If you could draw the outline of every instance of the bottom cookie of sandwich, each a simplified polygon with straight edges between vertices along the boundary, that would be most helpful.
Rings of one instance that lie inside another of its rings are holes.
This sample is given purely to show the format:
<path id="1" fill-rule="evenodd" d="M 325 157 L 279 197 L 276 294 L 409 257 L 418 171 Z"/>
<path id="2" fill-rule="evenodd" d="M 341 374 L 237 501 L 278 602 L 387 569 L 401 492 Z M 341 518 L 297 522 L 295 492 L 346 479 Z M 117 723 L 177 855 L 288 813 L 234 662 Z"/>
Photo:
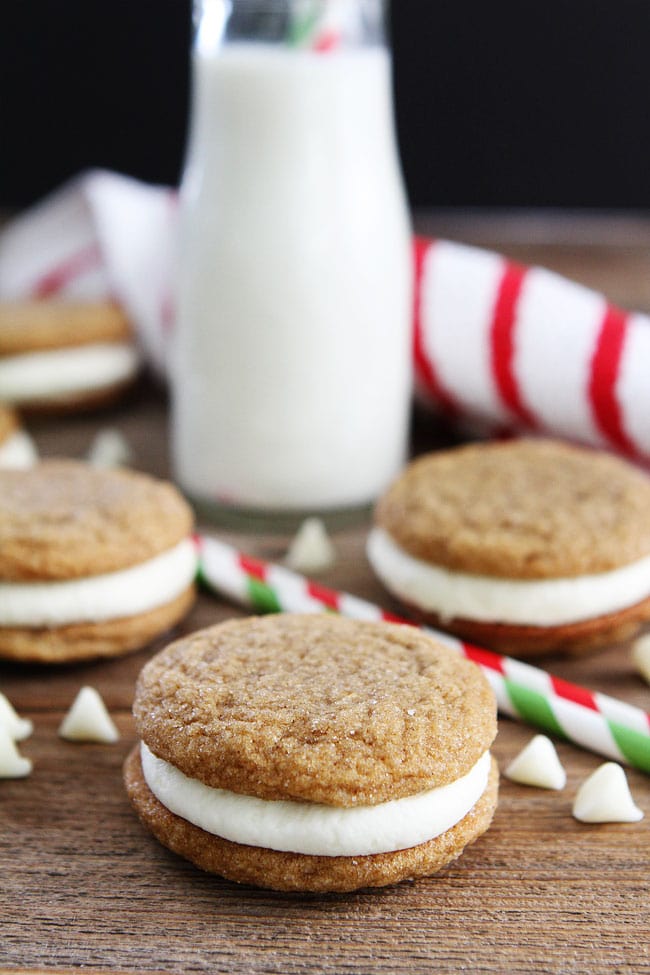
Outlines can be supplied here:
<path id="1" fill-rule="evenodd" d="M 0 627 L 0 658 L 26 663 L 58 664 L 121 656 L 146 645 L 157 636 L 174 627 L 190 610 L 196 598 L 195 585 L 190 585 L 171 601 L 148 611 L 132 616 L 97 622 L 83 622 L 54 627 Z"/>
<path id="2" fill-rule="evenodd" d="M 578 622 L 548 626 L 539 626 L 480 621 L 461 618 L 446 619 L 433 612 L 426 612 L 407 600 L 401 600 L 411 617 L 422 624 L 451 633 L 463 640 L 520 658 L 531 658 L 561 653 L 572 656 L 578 656 L 626 641 L 636 634 L 650 616 L 650 597 L 618 611 Z"/>
<path id="3" fill-rule="evenodd" d="M 128 794 L 142 822 L 164 846 L 203 869 L 238 883 L 291 892 L 347 892 L 363 888 L 384 886 L 415 878 L 429 876 L 454 860 L 489 828 L 497 802 L 498 772 L 496 761 L 492 758 L 487 787 L 472 809 L 456 824 L 437 837 L 413 847 L 395 852 L 356 856 L 315 856 L 244 845 L 229 841 L 209 833 L 171 812 L 153 795 L 144 778 L 140 755 L 140 746 L 136 746 L 126 760 L 124 774 Z"/>

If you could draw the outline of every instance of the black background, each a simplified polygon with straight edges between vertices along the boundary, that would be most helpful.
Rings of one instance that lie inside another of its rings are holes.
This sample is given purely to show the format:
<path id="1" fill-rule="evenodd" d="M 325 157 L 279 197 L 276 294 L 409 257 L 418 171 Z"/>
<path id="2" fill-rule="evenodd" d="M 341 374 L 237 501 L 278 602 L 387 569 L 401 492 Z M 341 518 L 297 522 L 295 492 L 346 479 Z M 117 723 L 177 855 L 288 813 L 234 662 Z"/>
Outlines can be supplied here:
<path id="1" fill-rule="evenodd" d="M 549 0 L 535 3 L 477 0 L 394 0 L 391 12 L 398 130 L 406 180 L 413 205 L 559 206 L 637 208 L 650 206 L 650 0 Z M 177 183 L 182 161 L 188 100 L 189 0 L 0 0 L 0 206 L 25 205 L 86 166 L 105 166 L 157 182 Z"/>

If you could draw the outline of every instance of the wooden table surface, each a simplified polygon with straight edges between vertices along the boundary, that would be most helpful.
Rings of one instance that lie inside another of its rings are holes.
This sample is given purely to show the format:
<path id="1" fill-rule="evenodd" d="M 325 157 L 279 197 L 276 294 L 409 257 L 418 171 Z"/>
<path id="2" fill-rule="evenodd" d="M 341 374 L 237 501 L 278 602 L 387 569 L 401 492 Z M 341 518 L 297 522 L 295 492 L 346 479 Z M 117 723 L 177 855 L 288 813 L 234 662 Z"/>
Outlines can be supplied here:
<path id="1" fill-rule="evenodd" d="M 586 826 L 572 819 L 571 806 L 576 787 L 603 759 L 565 743 L 557 747 L 569 775 L 566 790 L 555 794 L 502 781 L 499 806 L 491 830 L 458 860 L 435 877 L 378 891 L 320 897 L 284 895 L 240 887 L 202 873 L 158 845 L 138 823 L 121 785 L 121 764 L 135 737 L 130 712 L 135 676 L 163 640 L 123 660 L 57 669 L 0 666 L 0 687 L 20 712 L 34 720 L 35 733 L 21 748 L 35 763 L 29 779 L 0 782 L 0 971 L 74 971 L 256 973 L 410 973 L 433 972 L 637 973 L 650 971 L 650 778 L 633 770 L 628 773 L 631 790 L 647 817 L 639 824 Z M 423 220 L 424 229 L 500 248 L 521 259 L 537 260 L 609 292 L 615 301 L 650 308 L 650 221 L 568 221 L 563 217 L 491 221 L 472 215 L 445 214 Z M 37 421 L 31 427 L 43 454 L 83 455 L 99 427 L 118 426 L 133 447 L 136 467 L 158 474 L 167 474 L 166 409 L 162 393 L 145 388 L 119 409 L 89 417 Z M 548 662 L 555 673 L 646 707 L 650 706 L 650 690 L 634 673 L 627 648 L 612 648 L 589 660 Z M 75 744 L 60 740 L 56 729 L 79 687 L 88 682 L 100 690 L 122 734 L 115 745 Z M 323 581 L 379 602 L 386 600 L 362 556 L 366 525 L 334 535 L 339 560 Z M 531 729 L 502 718 L 494 751 L 502 767 L 532 737 Z M 242 611 L 205 593 L 181 630 L 189 631 Z M 279 560 L 286 550 L 286 538 L 223 535 L 251 552 Z M 418 449 L 435 448 L 438 434 L 421 421 L 418 426 Z"/>

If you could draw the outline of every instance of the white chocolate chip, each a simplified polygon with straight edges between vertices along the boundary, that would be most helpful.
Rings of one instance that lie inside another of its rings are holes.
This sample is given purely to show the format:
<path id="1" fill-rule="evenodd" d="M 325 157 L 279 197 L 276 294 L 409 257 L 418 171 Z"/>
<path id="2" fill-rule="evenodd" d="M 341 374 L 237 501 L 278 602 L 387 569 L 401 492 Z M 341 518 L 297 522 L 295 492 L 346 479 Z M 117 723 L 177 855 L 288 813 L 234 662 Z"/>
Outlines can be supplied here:
<path id="1" fill-rule="evenodd" d="M 33 725 L 30 720 L 20 718 L 9 701 L 4 694 L 0 693 L 0 728 L 4 728 L 13 741 L 21 741 L 29 737 L 33 731 Z"/>
<path id="2" fill-rule="evenodd" d="M 573 806 L 573 816 L 580 821 L 587 823 L 620 822 L 637 822 L 643 818 L 643 812 L 636 806 L 630 792 L 625 773 L 621 766 L 613 762 L 609 762 L 602 765 L 583 782 L 576 795 Z"/>
<path id="3" fill-rule="evenodd" d="M 4 726 L 0 726 L 0 778 L 8 779 L 11 778 L 22 778 L 28 776 L 31 772 L 34 764 L 28 759 L 20 755 L 14 741 Z"/>
<path id="4" fill-rule="evenodd" d="M 560 761 L 552 741 L 544 735 L 536 735 L 512 761 L 505 770 L 505 776 L 513 781 L 523 784 L 548 789 L 559 790 L 563 789 L 566 783 L 566 773 Z"/>
<path id="5" fill-rule="evenodd" d="M 104 428 L 97 433 L 87 453 L 87 460 L 93 466 L 99 468 L 114 468 L 128 465 L 132 459 L 132 451 L 127 441 L 119 430 L 112 428 Z"/>
<path id="6" fill-rule="evenodd" d="M 81 688 L 59 729 L 60 737 L 73 741 L 112 743 L 119 739 L 119 734 L 107 711 L 104 703 L 99 693 L 92 687 L 86 686 Z"/>
<path id="7" fill-rule="evenodd" d="M 650 682 L 650 633 L 642 636 L 635 640 L 632 645 L 632 659 L 638 671 L 649 684 Z"/>
<path id="8" fill-rule="evenodd" d="M 4 468 L 25 469 L 32 467 L 39 459 L 36 444 L 30 435 L 24 429 L 18 429 L 12 433 L 0 443 L 0 466 Z"/>
<path id="9" fill-rule="evenodd" d="M 332 566 L 336 558 L 334 546 L 328 536 L 323 522 L 317 518 L 308 518 L 302 523 L 289 548 L 286 558 L 286 564 L 295 571 L 310 574 L 324 571 Z"/>

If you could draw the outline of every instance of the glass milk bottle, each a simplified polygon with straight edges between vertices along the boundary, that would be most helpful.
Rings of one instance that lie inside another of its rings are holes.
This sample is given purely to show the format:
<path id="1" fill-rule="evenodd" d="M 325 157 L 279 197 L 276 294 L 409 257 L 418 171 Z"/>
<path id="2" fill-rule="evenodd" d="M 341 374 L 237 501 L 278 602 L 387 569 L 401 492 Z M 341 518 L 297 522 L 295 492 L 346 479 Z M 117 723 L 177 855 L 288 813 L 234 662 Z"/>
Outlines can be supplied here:
<path id="1" fill-rule="evenodd" d="M 172 451 L 176 479 L 201 510 L 231 524 L 286 523 L 313 512 L 341 521 L 371 504 L 403 463 L 406 450 L 411 386 L 410 331 L 412 272 L 409 222 L 396 148 L 392 112 L 390 57 L 384 37 L 382 0 L 199 0 L 196 7 L 192 118 L 181 195 L 179 313 L 172 355 Z"/>

